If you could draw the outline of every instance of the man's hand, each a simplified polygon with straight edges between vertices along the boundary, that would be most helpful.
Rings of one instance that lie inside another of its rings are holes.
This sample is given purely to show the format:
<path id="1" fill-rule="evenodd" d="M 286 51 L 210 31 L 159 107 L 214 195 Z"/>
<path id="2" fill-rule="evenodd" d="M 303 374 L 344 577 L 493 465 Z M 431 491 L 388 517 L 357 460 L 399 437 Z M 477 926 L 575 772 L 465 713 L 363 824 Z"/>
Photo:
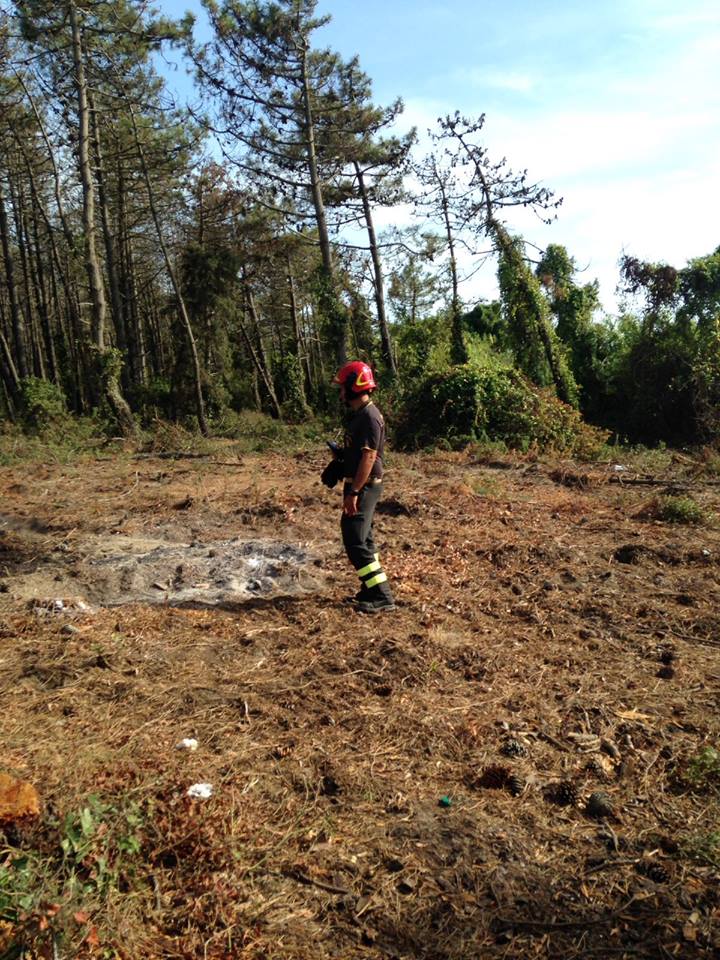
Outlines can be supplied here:
<path id="1" fill-rule="evenodd" d="M 358 499 L 356 495 L 348 493 L 344 498 L 343 505 L 343 514 L 350 517 L 355 516 L 358 512 L 357 501 Z"/>

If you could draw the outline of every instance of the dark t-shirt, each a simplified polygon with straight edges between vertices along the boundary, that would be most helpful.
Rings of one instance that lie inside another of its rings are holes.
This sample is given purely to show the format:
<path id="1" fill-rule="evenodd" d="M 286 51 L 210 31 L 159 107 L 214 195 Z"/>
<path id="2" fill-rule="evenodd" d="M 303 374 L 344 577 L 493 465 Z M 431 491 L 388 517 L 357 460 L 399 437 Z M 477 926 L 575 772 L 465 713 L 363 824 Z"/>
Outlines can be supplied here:
<path id="1" fill-rule="evenodd" d="M 370 474 L 370 479 L 381 479 L 383 475 L 383 462 L 385 434 L 385 428 L 383 416 L 371 400 L 363 407 L 353 414 L 347 426 L 344 441 L 344 451 L 345 477 L 353 479 L 357 471 L 360 462 L 362 450 L 367 449 L 376 451 L 377 455 Z"/>

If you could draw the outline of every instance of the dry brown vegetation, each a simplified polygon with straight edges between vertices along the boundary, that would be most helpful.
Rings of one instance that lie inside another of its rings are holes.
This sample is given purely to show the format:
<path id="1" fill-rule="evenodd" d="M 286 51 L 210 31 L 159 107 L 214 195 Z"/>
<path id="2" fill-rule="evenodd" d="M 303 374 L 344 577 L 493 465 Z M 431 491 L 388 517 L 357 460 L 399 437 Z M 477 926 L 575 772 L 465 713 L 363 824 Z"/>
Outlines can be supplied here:
<path id="1" fill-rule="evenodd" d="M 690 526 L 648 519 L 647 503 L 665 488 L 630 484 L 609 465 L 542 464 L 507 457 L 484 462 L 469 454 L 393 457 L 377 534 L 400 605 L 396 614 L 365 618 L 340 601 L 357 586 L 343 557 L 337 530 L 339 497 L 318 484 L 322 453 L 193 459 L 110 458 L 65 465 L 0 469 L 0 656 L 3 748 L 0 769 L 35 785 L 41 797 L 42 816 L 0 828 L 0 957 L 352 958 L 712 957 L 720 950 L 719 831 L 720 535 L 714 522 Z M 111 541 L 213 542 L 234 537 L 275 539 L 308 545 L 322 559 L 315 590 L 218 609 L 157 604 L 99 605 L 90 557 Z M 693 472 L 690 489 L 707 515 L 718 508 L 719 490 Z M 51 611 L 56 597 L 94 600 L 93 610 Z M 679 461 L 665 479 L 682 496 L 690 468 Z M 195 781 L 213 784 L 208 801 L 186 797 Z M 184 736 L 199 740 L 195 753 L 175 749 Z"/>

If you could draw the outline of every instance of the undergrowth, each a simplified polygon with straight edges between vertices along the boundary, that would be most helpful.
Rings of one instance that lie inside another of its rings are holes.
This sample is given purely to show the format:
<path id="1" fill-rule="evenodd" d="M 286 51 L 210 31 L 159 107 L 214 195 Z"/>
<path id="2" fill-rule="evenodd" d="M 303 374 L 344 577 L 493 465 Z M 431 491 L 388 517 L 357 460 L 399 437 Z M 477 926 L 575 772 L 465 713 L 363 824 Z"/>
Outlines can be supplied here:
<path id="1" fill-rule="evenodd" d="M 151 813 L 135 801 L 124 798 L 111 800 L 91 794 L 79 809 L 70 811 L 60 820 L 46 819 L 42 833 L 33 838 L 35 843 L 7 843 L 0 854 L 0 957 L 24 957 L 26 944 L 46 942 L 55 952 L 84 943 L 90 947 L 97 946 L 107 932 L 103 928 L 116 909 L 126 913 L 131 900 L 137 907 L 149 898 L 142 855 L 144 830 Z"/>
<path id="2" fill-rule="evenodd" d="M 294 454 L 320 442 L 337 428 L 316 420 L 303 424 L 287 424 L 260 413 L 244 411 L 239 413 L 228 413 L 212 424 L 212 436 L 205 437 L 197 430 L 176 422 L 157 420 L 143 431 L 137 444 L 131 444 L 116 436 L 107 435 L 107 424 L 96 418 L 77 418 L 69 416 L 31 428 L 9 423 L 0 424 L 0 467 L 24 463 L 42 463 L 69 464 L 83 459 L 139 450 L 152 453 L 177 453 L 207 456 L 282 451 Z M 228 440 L 233 441 L 229 451 Z"/>
<path id="3" fill-rule="evenodd" d="M 668 495 L 655 498 L 647 505 L 643 511 L 644 518 L 658 520 L 666 523 L 692 525 L 702 525 L 709 522 L 710 516 L 703 506 L 690 496 Z"/>
<path id="4" fill-rule="evenodd" d="M 395 432 L 397 445 L 402 449 L 411 450 L 445 445 L 457 450 L 475 442 L 501 442 L 511 448 L 525 452 L 531 450 L 552 451 L 588 460 L 596 459 L 604 449 L 607 433 L 584 422 L 579 412 L 571 406 L 560 401 L 551 390 L 538 388 L 512 368 L 489 362 L 462 365 L 424 379 L 407 398 L 399 411 Z"/>
<path id="5" fill-rule="evenodd" d="M 11 466 L 15 464 L 40 462 L 45 463 L 70 464 L 81 458 L 96 456 L 118 446 L 102 434 L 99 424 L 93 419 L 68 417 L 55 424 L 47 424 L 37 429 L 27 431 L 16 425 L 5 423 L 0 428 L 0 466 Z"/>

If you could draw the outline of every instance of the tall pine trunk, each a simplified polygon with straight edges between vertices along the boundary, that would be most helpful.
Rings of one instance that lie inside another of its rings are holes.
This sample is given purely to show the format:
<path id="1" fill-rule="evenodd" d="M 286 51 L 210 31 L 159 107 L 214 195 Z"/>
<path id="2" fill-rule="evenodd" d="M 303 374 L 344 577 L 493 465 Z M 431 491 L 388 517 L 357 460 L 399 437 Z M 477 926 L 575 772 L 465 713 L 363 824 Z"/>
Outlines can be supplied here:
<path id="1" fill-rule="evenodd" d="M 202 377 L 196 341 L 181 288 L 165 242 L 145 154 L 139 135 L 132 105 L 127 102 L 132 123 L 135 143 L 147 192 L 149 205 L 159 244 L 176 299 L 181 318 L 186 334 L 191 354 L 193 369 L 197 418 L 201 433 L 206 436 L 210 433 L 206 419 L 204 400 L 202 389 Z"/>
<path id="2" fill-rule="evenodd" d="M 72 36 L 74 75 L 78 99 L 78 149 L 82 187 L 82 210 L 85 239 L 85 259 L 92 306 L 92 340 L 97 353 L 97 365 L 101 389 L 124 436 L 133 438 L 136 434 L 136 427 L 130 409 L 121 392 L 119 381 L 121 362 L 106 346 L 105 338 L 106 310 L 105 294 L 96 243 L 95 208 L 95 191 L 90 158 L 90 123 L 88 93 L 84 67 L 82 41 L 75 0 L 70 0 L 69 13 Z"/>
<path id="3" fill-rule="evenodd" d="M 319 302 L 332 336 L 338 365 L 342 365 L 347 360 L 347 317 L 337 294 L 336 282 L 321 181 L 319 175 L 315 135 L 315 123 L 312 109 L 309 79 L 307 69 L 307 48 L 304 46 L 301 57 L 302 89 L 308 169 L 310 177 L 311 191 L 322 261 L 321 284 Z"/>
<path id="4" fill-rule="evenodd" d="M 468 362 L 468 356 L 462 324 L 462 316 L 459 295 L 459 288 L 457 262 L 455 247 L 455 242 L 450 219 L 449 201 L 442 180 L 438 178 L 443 216 L 445 224 L 448 247 L 452 286 L 451 317 L 452 330 L 451 343 L 451 359 L 454 364 L 464 364 Z"/>
<path id="5" fill-rule="evenodd" d="M 20 378 L 24 379 L 29 375 L 23 325 L 18 298 L 15 276 L 15 267 L 13 255 L 10 243 L 9 226 L 2 184 L 0 181 L 0 240 L 5 268 L 5 279 L 9 300 L 10 316 L 13 338 L 14 353 L 17 363 L 17 370 Z"/>
<path id="6" fill-rule="evenodd" d="M 364 215 L 373 267 L 373 281 L 378 324 L 381 338 L 383 359 L 393 378 L 397 377 L 397 368 L 392 348 L 385 305 L 383 270 L 376 237 L 371 207 L 362 171 L 356 160 L 354 164 L 359 189 L 363 205 Z"/>
<path id="7" fill-rule="evenodd" d="M 244 285 L 245 296 L 253 327 L 258 337 L 259 347 L 255 348 L 251 337 L 242 319 L 238 316 L 238 322 L 247 348 L 254 366 L 264 385 L 271 402 L 272 408 L 278 419 L 282 419 L 282 412 L 263 350 L 259 329 L 259 320 L 253 295 L 246 279 Z"/>

